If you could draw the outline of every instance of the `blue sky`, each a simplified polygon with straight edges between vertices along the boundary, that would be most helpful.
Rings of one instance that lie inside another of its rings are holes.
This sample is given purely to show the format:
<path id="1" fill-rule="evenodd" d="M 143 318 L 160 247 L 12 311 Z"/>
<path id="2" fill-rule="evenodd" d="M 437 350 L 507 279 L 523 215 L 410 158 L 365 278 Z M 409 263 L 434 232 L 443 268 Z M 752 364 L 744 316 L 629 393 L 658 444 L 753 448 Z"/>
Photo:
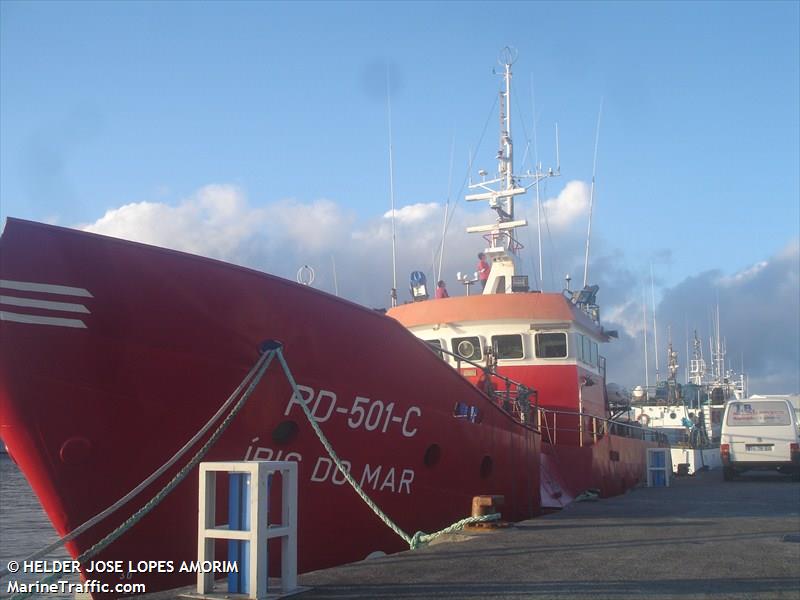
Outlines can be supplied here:
<path id="1" fill-rule="evenodd" d="M 303 261 L 338 255 L 344 271 L 390 270 L 390 259 L 362 265 L 353 247 L 381 236 L 382 217 L 389 207 L 385 75 L 390 72 L 397 207 L 440 204 L 460 190 L 471 151 L 477 168 L 495 169 L 496 115 L 492 115 L 480 148 L 476 147 L 500 82 L 491 72 L 504 45 L 515 46 L 513 135 L 520 158 L 534 129 L 531 89 L 535 87 L 539 155 L 546 167 L 554 162 L 553 127 L 559 122 L 562 177 L 548 181 L 543 198 L 557 199 L 570 182 L 591 180 L 594 133 L 599 106 L 603 98 L 593 242 L 600 263 L 622 271 L 604 283 L 618 286 L 615 307 L 625 307 L 623 287 L 641 287 L 653 262 L 659 299 L 705 272 L 728 278 L 789 252 L 789 275 L 796 276 L 793 249 L 800 233 L 800 13 L 798 2 L 351 3 L 21 2 L 0 2 L 0 217 L 13 216 L 71 226 L 88 226 L 123 206 L 185 207 L 180 216 L 191 226 L 207 189 L 234 191 L 226 197 L 254 224 L 263 218 L 316 247 L 310 259 L 299 252 L 271 256 L 253 231 L 231 233 L 250 237 L 244 246 L 205 249 L 200 242 L 178 246 L 291 276 Z M 586 223 L 577 219 L 569 231 L 552 231 L 543 253 L 554 289 L 566 269 L 579 278 L 580 233 Z M 117 229 L 97 229 L 151 242 L 130 210 L 110 216 Z M 433 209 L 409 210 L 409 222 L 420 219 L 430 231 L 441 227 Z M 400 253 L 412 262 L 428 254 L 400 235 Z M 353 284 L 350 297 L 374 305 L 385 293 L 374 296 Z M 797 357 L 798 325 L 791 315 L 787 322 Z M 448 266 L 472 268 L 472 260 L 450 256 Z M 487 222 L 488 211 L 464 218 L 465 225 Z M 323 232 L 296 223 L 307 215 Z M 460 203 L 461 215 L 480 209 Z M 464 242 L 455 252 L 475 250 Z"/>

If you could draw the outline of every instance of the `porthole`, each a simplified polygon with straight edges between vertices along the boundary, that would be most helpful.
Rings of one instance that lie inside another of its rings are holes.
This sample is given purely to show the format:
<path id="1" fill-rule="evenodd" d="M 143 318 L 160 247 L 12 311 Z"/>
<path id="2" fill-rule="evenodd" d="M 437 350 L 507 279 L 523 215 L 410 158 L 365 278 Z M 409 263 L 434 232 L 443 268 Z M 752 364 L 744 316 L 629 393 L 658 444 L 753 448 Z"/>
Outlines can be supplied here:
<path id="1" fill-rule="evenodd" d="M 472 342 L 468 340 L 462 340 L 458 345 L 457 352 L 460 356 L 465 357 L 472 357 L 473 354 L 475 354 L 475 348 Z"/>
<path id="2" fill-rule="evenodd" d="M 467 360 L 478 361 L 482 359 L 481 344 L 480 338 L 477 336 L 469 336 L 471 337 L 457 338 L 453 338 L 451 341 L 453 351 L 459 357 Z"/>
<path id="3" fill-rule="evenodd" d="M 676 418 L 676 414 L 675 412 L 671 412 L 669 416 L 670 416 L 670 419 L 674 419 Z"/>
<path id="4" fill-rule="evenodd" d="M 483 457 L 480 466 L 480 477 L 485 479 L 491 476 L 493 469 L 493 461 L 491 457 L 487 455 Z"/>
<path id="5" fill-rule="evenodd" d="M 272 432 L 272 440 L 277 444 L 284 445 L 293 441 L 297 436 L 299 428 L 296 422 L 291 420 L 287 420 L 280 423 Z"/>
<path id="6" fill-rule="evenodd" d="M 437 444 L 431 444 L 426 450 L 424 456 L 424 464 L 429 467 L 432 467 L 438 463 L 440 459 L 441 455 L 441 447 Z"/>

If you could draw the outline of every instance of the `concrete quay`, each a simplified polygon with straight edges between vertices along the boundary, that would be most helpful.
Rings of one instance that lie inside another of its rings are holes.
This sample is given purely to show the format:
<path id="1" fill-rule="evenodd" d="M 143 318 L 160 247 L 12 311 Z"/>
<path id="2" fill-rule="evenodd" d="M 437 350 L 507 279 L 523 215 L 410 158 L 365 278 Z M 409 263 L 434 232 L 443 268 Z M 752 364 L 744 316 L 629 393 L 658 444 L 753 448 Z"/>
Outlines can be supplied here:
<path id="1" fill-rule="evenodd" d="M 514 524 L 506 529 L 464 532 L 443 536 L 427 547 L 300 575 L 298 584 L 312 588 L 294 597 L 304 600 L 438 599 L 465 600 L 572 600 L 627 599 L 800 600 L 800 484 L 785 476 L 762 473 L 746 474 L 733 482 L 723 482 L 720 469 L 672 480 L 669 488 L 637 488 L 623 496 L 573 504 L 559 512 Z M 175 591 L 141 597 L 160 600 L 181 598 Z"/>
<path id="2" fill-rule="evenodd" d="M 670 488 L 638 488 L 621 497 L 572 504 L 561 512 L 518 523 L 512 528 L 483 533 L 466 532 L 450 535 L 429 547 L 301 575 L 299 584 L 313 588 L 297 598 L 318 600 L 430 598 L 467 599 L 617 599 L 621 598 L 740 599 L 800 599 L 800 485 L 787 477 L 763 473 L 746 474 L 735 482 L 723 482 L 720 469 L 672 480 Z"/>

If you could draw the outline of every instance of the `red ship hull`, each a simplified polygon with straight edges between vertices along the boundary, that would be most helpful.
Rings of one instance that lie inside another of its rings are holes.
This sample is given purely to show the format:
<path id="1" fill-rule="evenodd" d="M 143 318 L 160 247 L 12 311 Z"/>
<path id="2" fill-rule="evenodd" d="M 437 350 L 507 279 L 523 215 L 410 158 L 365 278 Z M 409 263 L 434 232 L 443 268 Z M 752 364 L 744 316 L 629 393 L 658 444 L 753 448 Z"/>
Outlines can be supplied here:
<path id="1" fill-rule="evenodd" d="M 467 515 L 473 495 L 504 494 L 503 518 L 516 521 L 540 513 L 540 432 L 515 421 L 393 319 L 351 303 L 289 281 L 207 259 L 51 226 L 10 219 L 0 240 L 0 277 L 4 284 L 0 341 L 0 435 L 32 486 L 59 534 L 66 533 L 116 501 L 170 458 L 210 418 L 257 360 L 260 343 L 271 338 L 283 342 L 284 354 L 323 431 L 372 499 L 406 532 L 434 531 Z M 401 551 L 406 544 L 382 523 L 343 480 L 313 432 L 281 371 L 273 365 L 245 406 L 205 460 L 287 459 L 299 462 L 299 571 L 304 572 L 360 559 L 375 551 Z M 138 524 L 94 558 L 98 560 L 193 560 L 197 554 L 197 477 L 195 472 Z M 67 545 L 76 557 L 124 521 L 172 477 L 182 462 L 126 507 Z M 136 573 L 128 582 L 146 583 L 148 592 L 193 582 L 192 574 Z M 481 423 L 453 416 L 455 401 L 480 408 Z M 89 577 L 116 584 L 118 574 Z"/>

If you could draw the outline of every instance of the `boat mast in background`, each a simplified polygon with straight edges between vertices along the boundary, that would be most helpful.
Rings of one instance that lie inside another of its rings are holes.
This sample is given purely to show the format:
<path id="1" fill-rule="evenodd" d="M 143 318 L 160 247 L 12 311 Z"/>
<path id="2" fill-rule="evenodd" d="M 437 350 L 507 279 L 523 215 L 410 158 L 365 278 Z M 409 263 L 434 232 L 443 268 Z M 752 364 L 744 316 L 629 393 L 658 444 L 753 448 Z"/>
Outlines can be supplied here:
<path id="1" fill-rule="evenodd" d="M 653 265 L 651 261 L 650 265 L 651 285 L 651 293 L 653 317 L 653 326 L 654 348 L 655 374 L 655 378 L 656 384 L 658 384 L 659 378 L 658 346 L 657 337 L 656 307 L 654 289 Z"/>
<path id="2" fill-rule="evenodd" d="M 725 376 L 725 368 L 724 364 L 726 351 L 724 343 L 721 338 L 721 332 L 719 308 L 719 304 L 718 302 L 716 307 L 715 328 L 715 350 L 713 353 L 714 375 L 717 381 L 722 381 Z"/>
<path id="3" fill-rule="evenodd" d="M 649 375 L 648 352 L 647 348 L 648 342 L 647 320 L 646 307 L 647 306 L 646 291 L 643 286 L 643 320 L 644 342 L 644 360 L 645 382 L 645 395 L 649 387 Z"/>
<path id="4" fill-rule="evenodd" d="M 690 367 L 690 373 L 689 382 L 702 387 L 706 370 L 706 367 L 702 352 L 702 344 L 697 335 L 697 330 L 694 331 L 693 352 Z"/>

